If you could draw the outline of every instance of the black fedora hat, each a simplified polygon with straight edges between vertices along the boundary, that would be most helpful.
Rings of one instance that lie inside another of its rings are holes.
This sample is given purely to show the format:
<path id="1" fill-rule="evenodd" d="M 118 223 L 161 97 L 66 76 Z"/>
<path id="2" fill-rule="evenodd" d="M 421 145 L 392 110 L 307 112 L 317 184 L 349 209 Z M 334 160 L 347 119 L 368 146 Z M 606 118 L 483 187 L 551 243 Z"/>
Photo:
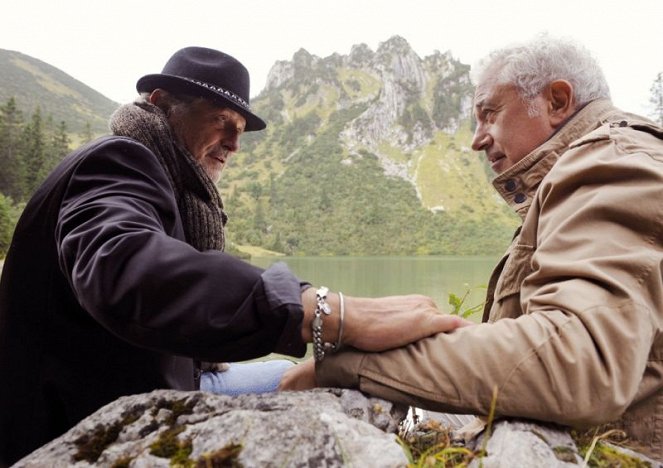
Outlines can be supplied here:
<path id="1" fill-rule="evenodd" d="M 246 120 L 246 131 L 263 130 L 267 124 L 250 110 L 249 99 L 250 80 L 248 71 L 240 62 L 228 54 L 212 49 L 200 47 L 187 47 L 176 52 L 168 61 L 160 74 L 152 74 L 144 76 L 138 80 L 136 87 L 139 92 L 150 92 L 157 88 L 162 88 L 171 92 L 203 97 L 233 109 L 242 115 Z"/>

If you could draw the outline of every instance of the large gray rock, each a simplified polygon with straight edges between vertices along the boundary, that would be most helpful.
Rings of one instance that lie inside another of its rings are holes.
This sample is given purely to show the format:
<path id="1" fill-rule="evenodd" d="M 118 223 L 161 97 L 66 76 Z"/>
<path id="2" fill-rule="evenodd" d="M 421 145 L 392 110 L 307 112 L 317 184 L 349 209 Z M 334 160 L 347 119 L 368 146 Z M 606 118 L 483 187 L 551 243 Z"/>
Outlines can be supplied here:
<path id="1" fill-rule="evenodd" d="M 197 466 L 296 467 L 372 466 L 387 467 L 405 466 L 406 458 L 393 433 L 383 431 L 395 431 L 406 410 L 351 390 L 321 390 L 232 397 L 222 396 L 201 392 L 183 392 L 164 390 L 121 398 L 97 411 L 59 438 L 44 446 L 18 462 L 15 467 L 121 466 L 142 467 Z"/>
<path id="2" fill-rule="evenodd" d="M 553 426 L 546 426 L 532 422 L 512 421 L 497 422 L 488 440 L 484 443 L 485 434 L 478 439 L 477 446 L 485 448 L 486 454 L 483 458 L 474 460 L 470 465 L 471 468 L 477 468 L 481 465 L 485 468 L 535 467 L 539 468 L 576 467 L 582 464 L 582 460 L 577 452 L 576 444 L 569 434 L 568 430 Z"/>
<path id="3" fill-rule="evenodd" d="M 495 423 L 490 434 L 483 433 L 473 444 L 474 449 L 485 449 L 485 455 L 472 461 L 469 468 L 501 468 L 524 467 L 549 468 L 568 468 L 586 466 L 568 429 L 560 426 L 545 424 L 523 420 L 502 420 Z M 629 461 L 627 466 L 640 467 L 663 468 L 662 464 L 651 459 L 642 454 L 608 443 L 614 451 L 628 456 Z"/>
<path id="4" fill-rule="evenodd" d="M 39 449 L 17 463 L 14 467 L 83 467 L 90 466 L 119 467 L 217 466 L 240 467 L 405 467 L 408 461 L 394 434 L 405 415 L 406 408 L 350 390 L 320 389 L 310 391 L 229 397 L 200 392 L 184 392 L 164 390 L 121 398 L 94 413 L 64 435 Z M 518 420 L 502 420 L 492 423 L 490 434 L 484 432 L 466 445 L 474 452 L 473 468 L 532 467 L 541 468 L 582 466 L 583 462 L 574 441 L 563 427 Z M 615 446 L 615 449 L 642 461 L 640 466 L 663 467 L 663 465 L 636 453 Z M 422 440 L 430 440 L 426 433 L 412 427 Z"/>

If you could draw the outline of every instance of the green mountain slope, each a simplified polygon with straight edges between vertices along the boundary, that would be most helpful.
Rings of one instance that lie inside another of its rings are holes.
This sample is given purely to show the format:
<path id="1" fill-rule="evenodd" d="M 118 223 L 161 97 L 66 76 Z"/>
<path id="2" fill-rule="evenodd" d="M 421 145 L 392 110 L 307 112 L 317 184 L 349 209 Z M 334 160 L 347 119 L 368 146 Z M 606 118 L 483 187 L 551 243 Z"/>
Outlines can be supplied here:
<path id="1" fill-rule="evenodd" d="M 348 55 L 335 54 L 321 59 L 299 49 L 290 61 L 278 61 L 271 70 L 264 90 L 252 102 L 254 111 L 268 121 L 268 130 L 244 135 L 241 152 L 234 157 L 219 186 L 229 215 L 228 238 L 235 244 L 259 247 L 293 255 L 499 254 L 508 243 L 517 221 L 491 187 L 490 173 L 481 156 L 469 149 L 472 131 L 470 113 L 473 90 L 468 77 L 469 67 L 454 59 L 448 51 L 420 58 L 404 39 L 396 36 L 381 44 L 374 52 L 364 44 L 354 46 Z M 39 104 L 43 115 L 66 121 L 69 131 L 80 132 L 89 121 L 94 133 L 106 133 L 107 119 L 117 105 L 54 67 L 17 52 L 0 50 L 0 102 L 14 96 L 27 115 Z"/>
<path id="2" fill-rule="evenodd" d="M 443 254 L 494 254 L 503 250 L 513 231 L 515 219 L 490 186 L 488 171 L 481 156 L 469 150 L 471 135 L 470 105 L 473 91 L 468 78 L 469 67 L 454 60 L 447 52 L 420 59 L 403 38 L 394 37 L 381 44 L 374 53 L 365 45 L 355 46 L 347 57 L 336 54 L 322 59 L 300 49 L 290 61 L 277 62 L 270 72 L 265 90 L 253 101 L 253 108 L 270 122 L 267 131 L 246 135 L 243 148 L 225 175 L 221 187 L 231 219 L 228 229 L 231 239 L 240 244 L 252 244 L 290 254 L 319 255 Z"/>
<path id="3" fill-rule="evenodd" d="M 88 122 L 93 133 L 98 134 L 108 133 L 107 124 L 108 118 L 118 105 L 114 102 L 58 69 L 39 60 L 18 52 L 0 49 L 0 102 L 5 103 L 10 97 L 14 96 L 19 107 L 26 116 L 32 114 L 38 105 L 43 116 L 51 116 L 55 122 L 65 121 L 70 132 L 77 133 L 83 132 Z"/>

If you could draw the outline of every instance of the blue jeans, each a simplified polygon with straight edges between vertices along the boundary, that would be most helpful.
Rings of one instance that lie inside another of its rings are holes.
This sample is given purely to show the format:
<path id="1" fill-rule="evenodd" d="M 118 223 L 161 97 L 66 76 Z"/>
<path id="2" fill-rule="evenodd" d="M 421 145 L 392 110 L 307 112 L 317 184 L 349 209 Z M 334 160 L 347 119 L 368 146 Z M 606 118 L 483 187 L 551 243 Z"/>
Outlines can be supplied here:
<path id="1" fill-rule="evenodd" d="M 244 363 L 231 363 L 228 370 L 221 372 L 203 372 L 200 381 L 200 389 L 211 393 L 235 396 L 247 393 L 263 393 L 276 391 L 284 372 L 295 364 L 287 360 L 271 360 L 267 361 Z"/>

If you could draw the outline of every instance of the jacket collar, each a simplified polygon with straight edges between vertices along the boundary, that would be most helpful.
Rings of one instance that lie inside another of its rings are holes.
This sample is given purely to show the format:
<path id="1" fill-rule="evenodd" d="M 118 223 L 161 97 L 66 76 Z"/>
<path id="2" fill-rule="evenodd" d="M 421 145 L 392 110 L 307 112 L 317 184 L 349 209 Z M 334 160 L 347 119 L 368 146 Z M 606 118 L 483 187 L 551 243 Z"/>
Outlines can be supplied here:
<path id="1" fill-rule="evenodd" d="M 493 179 L 492 183 L 496 190 L 519 216 L 524 220 L 533 198 L 542 180 L 562 154 L 566 152 L 570 145 L 575 141 L 608 121 L 610 116 L 618 112 L 609 99 L 599 99 L 589 103 L 576 112 L 566 123 L 547 140 L 520 161 Z"/>

